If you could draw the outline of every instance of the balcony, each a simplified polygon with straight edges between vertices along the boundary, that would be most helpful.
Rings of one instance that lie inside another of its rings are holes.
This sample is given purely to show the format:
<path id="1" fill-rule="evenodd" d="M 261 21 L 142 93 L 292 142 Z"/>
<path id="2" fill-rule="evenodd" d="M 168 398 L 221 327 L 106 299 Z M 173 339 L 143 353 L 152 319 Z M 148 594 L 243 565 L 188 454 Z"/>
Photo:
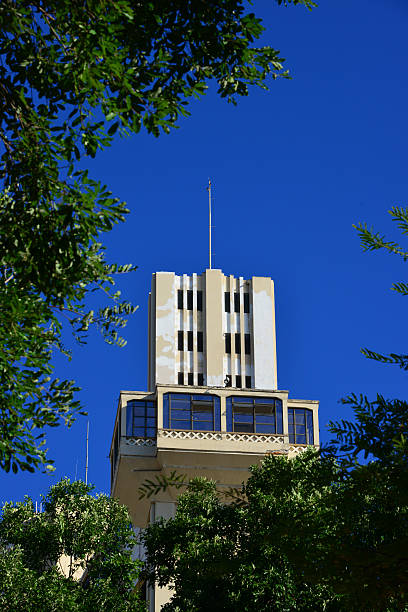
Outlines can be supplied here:
<path id="1" fill-rule="evenodd" d="M 318 446 L 318 402 L 289 400 L 285 391 L 265 392 L 256 390 L 240 391 L 222 388 L 187 388 L 158 386 L 155 393 L 121 393 L 111 449 L 111 474 L 113 487 L 121 457 L 133 471 L 157 471 L 169 467 L 181 470 L 202 470 L 201 475 L 207 475 L 206 470 L 247 470 L 248 466 L 259 461 L 266 454 L 281 454 L 293 456 L 304 450 L 309 445 Z"/>

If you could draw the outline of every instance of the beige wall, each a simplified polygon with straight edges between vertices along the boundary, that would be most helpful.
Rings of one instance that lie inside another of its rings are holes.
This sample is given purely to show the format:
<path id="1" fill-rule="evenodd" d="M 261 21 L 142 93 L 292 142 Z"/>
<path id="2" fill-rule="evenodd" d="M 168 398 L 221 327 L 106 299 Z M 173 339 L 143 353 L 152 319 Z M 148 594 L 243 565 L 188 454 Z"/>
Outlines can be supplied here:
<path id="1" fill-rule="evenodd" d="M 257 388 L 270 389 L 277 389 L 276 335 L 275 324 L 275 315 L 274 282 L 269 278 L 253 277 L 252 281 L 253 319 L 253 351 L 254 373 L 254 385 Z"/>
<path id="2" fill-rule="evenodd" d="M 205 277 L 205 352 L 206 374 L 207 386 L 223 386 L 224 375 L 223 368 L 223 361 L 225 342 L 223 332 L 223 276 L 221 270 L 206 270 Z"/>
<path id="3" fill-rule="evenodd" d="M 274 289 L 273 282 L 270 278 L 254 277 L 250 280 L 224 275 L 221 270 L 211 269 L 200 275 L 195 274 L 178 276 L 169 272 L 158 272 L 153 275 L 151 295 L 149 299 L 149 369 L 148 388 L 153 391 L 156 384 L 178 384 L 178 372 L 184 375 L 184 385 L 191 385 L 187 374 L 193 374 L 193 385 L 198 385 L 198 374 L 203 375 L 203 384 L 207 386 L 223 386 L 227 375 L 232 376 L 232 387 L 245 388 L 247 377 L 251 379 L 250 388 L 277 389 L 276 343 Z M 226 312 L 224 306 L 224 292 L 229 292 L 231 297 L 231 312 Z M 197 350 L 197 332 L 203 332 L 204 346 L 203 352 Z M 225 353 L 225 334 L 231 334 L 231 353 Z M 245 334 L 249 334 L 251 350 L 249 355 L 245 354 Z M 178 331 L 183 332 L 184 350 L 178 350 Z M 202 291 L 203 305 L 202 312 L 197 309 L 198 291 Z M 178 310 L 177 293 L 182 291 L 184 308 Z M 187 309 L 187 295 L 191 290 L 193 298 L 193 309 Z M 234 310 L 234 293 L 240 296 L 239 313 Z M 244 311 L 244 297 L 247 293 L 249 297 L 250 313 Z M 187 339 L 190 331 L 193 335 L 193 350 L 188 350 Z M 236 351 L 235 334 L 239 335 L 239 350 Z M 241 385 L 237 378 L 241 376 Z"/>

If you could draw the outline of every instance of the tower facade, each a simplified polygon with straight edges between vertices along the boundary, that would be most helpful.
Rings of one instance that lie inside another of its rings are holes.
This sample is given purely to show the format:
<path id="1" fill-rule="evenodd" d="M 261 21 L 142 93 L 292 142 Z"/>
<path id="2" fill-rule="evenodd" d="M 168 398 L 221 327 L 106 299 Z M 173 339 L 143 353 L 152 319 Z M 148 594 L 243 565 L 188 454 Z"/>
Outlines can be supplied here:
<path id="1" fill-rule="evenodd" d="M 254 277 L 248 280 L 226 276 L 219 270 L 212 269 L 200 274 L 178 276 L 170 272 L 158 272 L 153 275 L 152 290 L 149 299 L 149 365 L 148 384 L 149 390 L 153 390 L 156 384 L 170 384 L 265 389 L 277 389 L 276 340 L 275 321 L 274 286 L 272 279 L 263 277 Z"/>
<path id="2" fill-rule="evenodd" d="M 128 506 L 136 529 L 141 529 L 161 516 L 167 518 L 174 515 L 178 491 L 170 489 L 148 499 L 139 499 L 139 487 L 148 479 L 175 471 L 188 477 L 205 476 L 217 481 L 219 487 L 237 487 L 247 479 L 249 466 L 261 461 L 266 454 L 281 454 L 291 457 L 305 449 L 309 445 L 319 446 L 318 401 L 291 399 L 287 390 L 278 390 L 277 379 L 274 287 L 271 278 L 253 277 L 249 280 L 224 275 L 220 270 L 206 270 L 202 275 L 180 276 L 170 272 L 158 272 L 153 274 L 149 305 L 148 356 L 148 391 L 124 391 L 120 393 L 110 452 L 111 466 L 111 493 Z M 149 587 L 146 592 L 149 612 L 158 612 L 171 595 L 167 588 Z"/>

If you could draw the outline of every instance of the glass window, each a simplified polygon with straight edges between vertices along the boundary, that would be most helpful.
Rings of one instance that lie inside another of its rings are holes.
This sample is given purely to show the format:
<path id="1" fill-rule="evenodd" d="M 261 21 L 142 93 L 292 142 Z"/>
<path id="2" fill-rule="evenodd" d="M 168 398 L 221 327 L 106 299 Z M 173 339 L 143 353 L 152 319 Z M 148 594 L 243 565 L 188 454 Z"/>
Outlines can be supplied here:
<path id="1" fill-rule="evenodd" d="M 245 379 L 245 387 L 247 388 L 251 388 L 252 386 L 251 376 L 246 376 Z"/>
<path id="2" fill-rule="evenodd" d="M 241 312 L 240 311 L 240 294 L 237 292 L 235 292 L 234 295 L 234 311 L 237 313 Z"/>
<path id="3" fill-rule="evenodd" d="M 283 434 L 283 425 L 282 402 L 279 398 L 257 397 L 227 397 L 227 431 L 254 433 L 275 434 Z"/>
<path id="4" fill-rule="evenodd" d="M 225 312 L 230 312 L 231 308 L 230 307 L 230 301 L 231 303 L 230 296 L 230 292 L 226 292 L 224 293 L 225 303 Z"/>
<path id="5" fill-rule="evenodd" d="M 203 309 L 203 295 L 202 291 L 197 291 L 197 309 L 198 311 L 202 311 Z"/>
<path id="6" fill-rule="evenodd" d="M 245 354 L 250 355 L 251 353 L 251 339 L 250 334 L 245 334 L 244 337 L 245 350 Z"/>
<path id="7" fill-rule="evenodd" d="M 231 334 L 229 333 L 225 333 L 225 353 L 230 354 L 231 352 Z"/>
<path id="8" fill-rule="evenodd" d="M 126 435 L 130 437 L 135 437 L 152 438 L 156 437 L 156 406 L 154 401 L 136 400 L 131 400 L 127 405 L 126 431 Z"/>
<path id="9" fill-rule="evenodd" d="M 182 372 L 178 372 L 178 384 L 180 385 L 184 385 L 184 373 Z"/>
<path id="10" fill-rule="evenodd" d="M 184 344 L 183 331 L 178 331 L 178 349 L 179 351 L 183 351 L 184 349 Z"/>
<path id="11" fill-rule="evenodd" d="M 203 333 L 202 331 L 198 331 L 197 334 L 197 351 L 199 352 L 203 352 Z"/>
<path id="12" fill-rule="evenodd" d="M 193 310 L 193 292 L 192 290 L 188 290 L 187 293 L 187 309 L 189 310 Z"/>
<path id="13" fill-rule="evenodd" d="M 248 293 L 244 293 L 243 295 L 244 299 L 244 313 L 248 313 L 250 312 L 249 301 L 249 295 Z"/>
<path id="14" fill-rule="evenodd" d="M 188 351 L 193 351 L 193 333 L 192 331 L 188 331 L 187 333 L 187 337 Z"/>
<path id="15" fill-rule="evenodd" d="M 216 431 L 220 430 L 220 397 L 203 394 L 198 395 L 180 394 L 166 394 L 168 397 L 168 401 L 164 402 L 164 406 L 169 408 L 169 417 L 168 421 L 170 429 L 183 430 Z"/>
<path id="16" fill-rule="evenodd" d="M 289 408 L 288 413 L 289 443 L 296 444 L 307 444 L 312 445 L 314 444 L 313 423 L 313 411 L 305 408 Z"/>
<path id="17" fill-rule="evenodd" d="M 234 385 L 238 388 L 241 388 L 242 384 L 242 379 L 241 375 L 236 375 L 236 385 Z"/>
<path id="18" fill-rule="evenodd" d="M 232 387 L 232 376 L 233 375 L 227 374 L 225 379 L 224 380 L 225 387 Z"/>
<path id="19" fill-rule="evenodd" d="M 241 352 L 241 338 L 240 333 L 235 333 L 235 352 L 236 354 L 240 354 Z"/>
<path id="20" fill-rule="evenodd" d="M 178 290 L 177 294 L 178 296 L 178 309 L 183 309 L 183 290 Z"/>
<path id="21" fill-rule="evenodd" d="M 188 385 L 192 386 L 193 384 L 194 386 L 194 373 L 188 373 Z"/>
<path id="22" fill-rule="evenodd" d="M 198 373 L 197 376 L 197 382 L 198 386 L 203 386 L 204 384 L 204 378 L 203 373 Z"/>

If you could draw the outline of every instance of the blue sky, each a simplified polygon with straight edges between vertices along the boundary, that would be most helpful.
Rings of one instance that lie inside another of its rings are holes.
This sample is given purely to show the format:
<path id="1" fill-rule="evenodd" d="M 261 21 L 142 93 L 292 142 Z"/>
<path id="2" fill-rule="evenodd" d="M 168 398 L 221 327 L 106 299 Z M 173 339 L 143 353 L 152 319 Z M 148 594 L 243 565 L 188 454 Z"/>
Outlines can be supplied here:
<path id="1" fill-rule="evenodd" d="M 203 99 L 190 104 L 191 117 L 181 120 L 179 129 L 157 139 L 144 133 L 117 142 L 90 164 L 90 174 L 105 181 L 114 194 L 126 201 L 131 211 L 127 222 L 113 231 L 105 241 L 111 261 L 138 264 L 139 270 L 121 279 L 123 295 L 141 306 L 126 328 L 127 347 L 121 349 L 107 346 L 97 334 L 91 335 L 87 348 L 75 347 L 72 363 L 56 358 L 57 372 L 61 378 L 73 377 L 83 389 L 79 394 L 90 420 L 89 480 L 101 491 L 109 492 L 109 449 L 119 390 L 146 390 L 147 366 L 147 299 L 152 273 L 158 270 L 200 274 L 208 265 L 207 210 L 206 183 L 210 175 L 214 185 L 213 265 L 228 274 L 271 276 L 275 282 L 279 389 L 289 389 L 291 398 L 319 399 L 321 440 L 328 440 L 326 425 L 330 419 L 348 417 L 351 413 L 337 401 L 350 392 L 405 398 L 407 375 L 396 368 L 373 363 L 359 354 L 362 345 L 384 352 L 407 352 L 406 302 L 389 288 L 393 282 L 406 279 L 406 265 L 396 258 L 382 253 L 363 254 L 353 224 L 362 220 L 395 238 L 399 236 L 387 212 L 392 205 L 408 206 L 407 147 L 408 137 L 408 89 L 406 71 L 408 56 L 408 6 L 405 0 L 322 0 L 312 13 L 301 7 L 283 8 L 268 0 L 254 1 L 254 10 L 265 22 L 264 42 L 280 50 L 294 79 L 271 82 L 269 92 L 254 90 L 235 107 L 217 98 L 213 85 Z M 53 475 L 0 474 L 0 501 L 21 499 L 26 493 L 36 499 L 62 476 L 84 476 L 86 419 L 82 416 L 69 431 L 62 427 L 49 431 L 48 446 L 57 468 Z"/>

